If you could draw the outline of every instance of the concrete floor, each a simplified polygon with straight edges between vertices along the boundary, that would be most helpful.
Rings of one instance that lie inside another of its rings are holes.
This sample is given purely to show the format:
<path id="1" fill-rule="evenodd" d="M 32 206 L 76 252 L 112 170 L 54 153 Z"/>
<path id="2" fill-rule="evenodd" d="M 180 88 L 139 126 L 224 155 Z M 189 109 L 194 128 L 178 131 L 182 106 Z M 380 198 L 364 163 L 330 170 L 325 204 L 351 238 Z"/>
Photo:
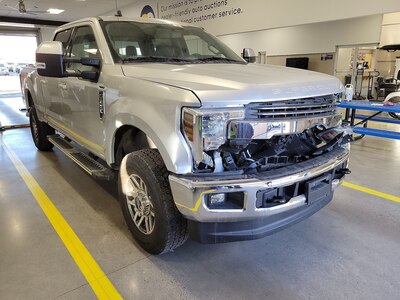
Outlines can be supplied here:
<path id="1" fill-rule="evenodd" d="M 189 241 L 175 252 L 160 256 L 150 256 L 139 248 L 132 239 L 124 223 L 117 199 L 116 183 L 97 182 L 57 150 L 46 153 L 38 152 L 32 142 L 29 129 L 5 131 L 2 136 L 4 142 L 15 152 L 71 226 L 123 297 L 129 299 L 400 299 L 400 204 L 344 187 L 337 189 L 333 202 L 312 217 L 290 228 L 260 240 L 216 245 L 204 245 Z M 4 149 L 0 147 L 0 299 L 95 299 L 94 293 L 10 161 Z M 351 164 L 352 173 L 346 181 L 398 196 L 400 192 L 400 141 L 367 137 L 352 145 Z M 27 123 L 27 118 L 17 111 L 19 98 L 0 99 L 0 121 L 4 124 L 17 121 Z"/>

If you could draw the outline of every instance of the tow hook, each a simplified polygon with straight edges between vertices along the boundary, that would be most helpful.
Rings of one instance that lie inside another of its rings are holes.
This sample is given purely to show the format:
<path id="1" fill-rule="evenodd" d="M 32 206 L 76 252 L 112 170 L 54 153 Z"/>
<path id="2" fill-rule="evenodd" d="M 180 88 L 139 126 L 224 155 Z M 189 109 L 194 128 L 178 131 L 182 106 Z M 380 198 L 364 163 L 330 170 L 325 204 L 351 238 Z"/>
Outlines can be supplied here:
<path id="1" fill-rule="evenodd" d="M 344 175 L 348 175 L 351 174 L 351 170 L 347 168 L 343 168 L 338 170 L 335 172 L 338 174 Z"/>

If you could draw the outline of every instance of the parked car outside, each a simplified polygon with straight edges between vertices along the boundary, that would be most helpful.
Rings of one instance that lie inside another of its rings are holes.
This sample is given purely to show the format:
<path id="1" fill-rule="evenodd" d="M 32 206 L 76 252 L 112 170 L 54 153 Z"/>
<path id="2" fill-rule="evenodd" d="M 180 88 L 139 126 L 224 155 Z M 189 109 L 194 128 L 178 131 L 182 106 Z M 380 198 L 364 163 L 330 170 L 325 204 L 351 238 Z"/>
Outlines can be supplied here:
<path id="1" fill-rule="evenodd" d="M 7 61 L 6 66 L 9 72 L 14 72 L 15 64 L 16 63 L 8 62 Z"/>
<path id="2" fill-rule="evenodd" d="M 9 71 L 7 67 L 6 68 L 5 64 L 0 64 L 0 75 L 9 75 Z"/>
<path id="3" fill-rule="evenodd" d="M 18 63 L 15 67 L 14 72 L 19 73 L 20 73 L 23 68 L 26 67 L 27 64 L 25 63 Z"/>

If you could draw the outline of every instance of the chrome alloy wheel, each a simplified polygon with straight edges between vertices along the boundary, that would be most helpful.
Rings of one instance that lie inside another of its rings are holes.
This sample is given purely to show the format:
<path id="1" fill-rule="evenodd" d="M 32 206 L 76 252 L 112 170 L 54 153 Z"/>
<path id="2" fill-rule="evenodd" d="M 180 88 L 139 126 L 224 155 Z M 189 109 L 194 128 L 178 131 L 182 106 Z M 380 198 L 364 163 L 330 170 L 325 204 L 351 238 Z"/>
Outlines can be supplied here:
<path id="1" fill-rule="evenodd" d="M 155 223 L 155 216 L 153 204 L 152 204 L 150 195 L 148 194 L 147 187 L 144 181 L 136 174 L 132 174 L 129 178 L 126 183 L 126 199 L 128 206 L 129 211 L 132 219 L 137 228 L 143 233 L 147 235 L 151 234 L 153 232 Z"/>

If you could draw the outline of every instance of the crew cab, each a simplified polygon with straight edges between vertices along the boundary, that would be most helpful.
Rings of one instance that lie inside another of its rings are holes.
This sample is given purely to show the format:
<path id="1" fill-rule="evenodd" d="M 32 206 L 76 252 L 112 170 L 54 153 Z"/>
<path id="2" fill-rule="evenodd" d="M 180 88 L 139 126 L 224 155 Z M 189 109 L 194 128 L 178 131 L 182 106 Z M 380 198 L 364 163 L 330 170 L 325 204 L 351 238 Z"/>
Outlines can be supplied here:
<path id="1" fill-rule="evenodd" d="M 213 243 L 253 239 L 263 237 L 309 217 L 331 201 L 334 190 L 349 171 L 347 165 L 351 132 L 341 125 L 341 117 L 335 108 L 344 88 L 336 78 L 324 74 L 284 67 L 248 63 L 219 40 L 201 28 L 192 25 L 170 21 L 145 19 L 135 20 L 119 17 L 92 17 L 66 24 L 56 30 L 53 41 L 40 44 L 36 53 L 36 71 L 30 72 L 22 80 L 22 88 L 29 114 L 33 140 L 38 150 L 47 151 L 56 146 L 90 174 L 99 179 L 110 180 L 118 178 L 119 196 L 124 217 L 133 236 L 144 249 L 154 254 L 170 251 L 184 243 L 188 237 L 204 243 Z"/>

